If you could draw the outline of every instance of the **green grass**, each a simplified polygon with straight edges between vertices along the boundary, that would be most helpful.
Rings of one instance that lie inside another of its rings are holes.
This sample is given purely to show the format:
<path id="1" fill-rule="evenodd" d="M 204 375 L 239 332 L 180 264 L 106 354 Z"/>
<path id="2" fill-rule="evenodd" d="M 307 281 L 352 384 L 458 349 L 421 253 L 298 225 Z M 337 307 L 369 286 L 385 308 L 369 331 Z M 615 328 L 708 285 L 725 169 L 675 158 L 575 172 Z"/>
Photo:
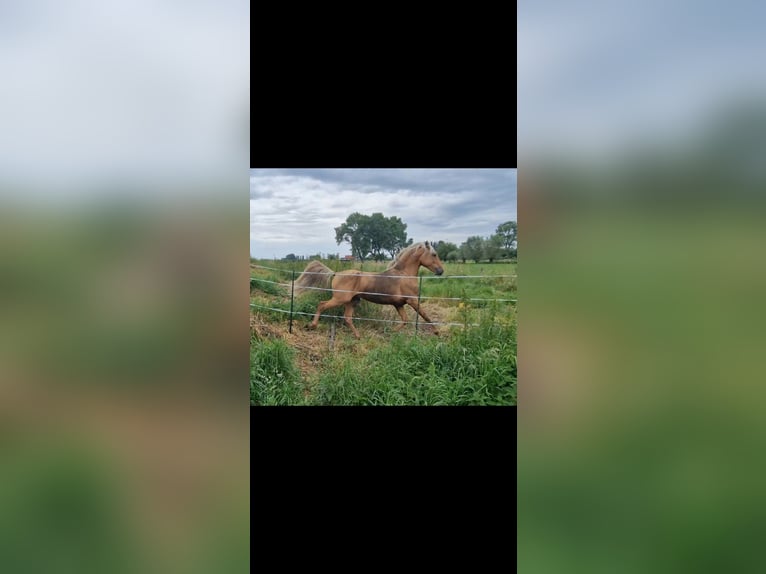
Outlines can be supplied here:
<path id="1" fill-rule="evenodd" d="M 268 294 L 281 296 L 289 293 L 288 289 L 280 285 L 268 282 L 271 281 L 275 281 L 275 279 L 264 280 L 260 277 L 251 277 L 250 282 L 250 288 L 251 292 L 258 291 Z"/>
<path id="2" fill-rule="evenodd" d="M 253 340 L 251 346 L 251 405 L 515 405 L 517 373 L 516 360 L 516 326 L 514 318 L 498 320 L 492 313 L 485 312 L 478 327 L 456 330 L 443 337 L 415 336 L 411 333 L 390 334 L 385 344 L 377 344 L 366 354 L 340 352 L 326 356 L 320 370 L 307 378 L 302 378 L 295 365 L 295 352 L 280 339 Z"/>
<path id="3" fill-rule="evenodd" d="M 375 348 L 362 359 L 350 357 L 331 360 L 317 380 L 313 389 L 312 403 L 324 405 L 516 405 L 516 358 L 515 327 L 485 324 L 469 333 L 453 333 L 446 341 L 431 337 L 414 339 L 411 335 L 399 334 L 393 336 L 388 344 Z"/>
<path id="4" fill-rule="evenodd" d="M 257 340 L 251 340 L 250 361 L 250 401 L 252 405 L 276 405 L 299 404 L 303 401 L 303 387 L 294 360 L 294 351 L 283 340 Z"/>

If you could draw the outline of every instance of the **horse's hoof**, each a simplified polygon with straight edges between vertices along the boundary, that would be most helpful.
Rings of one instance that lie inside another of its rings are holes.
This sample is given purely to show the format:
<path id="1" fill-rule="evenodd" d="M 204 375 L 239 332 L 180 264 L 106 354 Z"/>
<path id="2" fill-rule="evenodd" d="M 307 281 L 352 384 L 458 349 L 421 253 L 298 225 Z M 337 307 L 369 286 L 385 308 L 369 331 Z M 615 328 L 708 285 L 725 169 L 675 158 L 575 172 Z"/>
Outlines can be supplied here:
<path id="1" fill-rule="evenodd" d="M 309 323 L 304 326 L 304 329 L 308 330 L 312 330 L 316 329 L 316 325 Z"/>

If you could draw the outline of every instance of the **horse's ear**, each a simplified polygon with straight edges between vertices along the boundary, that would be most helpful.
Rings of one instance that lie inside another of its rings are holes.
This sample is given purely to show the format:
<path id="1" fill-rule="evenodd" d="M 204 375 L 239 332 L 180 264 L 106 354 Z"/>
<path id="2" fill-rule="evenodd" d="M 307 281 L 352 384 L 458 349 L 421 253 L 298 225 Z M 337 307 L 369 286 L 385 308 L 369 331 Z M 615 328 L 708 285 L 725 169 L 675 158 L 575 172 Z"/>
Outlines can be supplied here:
<path id="1" fill-rule="evenodd" d="M 425 247 L 428 249 L 430 248 L 429 241 L 426 241 L 425 243 Z"/>

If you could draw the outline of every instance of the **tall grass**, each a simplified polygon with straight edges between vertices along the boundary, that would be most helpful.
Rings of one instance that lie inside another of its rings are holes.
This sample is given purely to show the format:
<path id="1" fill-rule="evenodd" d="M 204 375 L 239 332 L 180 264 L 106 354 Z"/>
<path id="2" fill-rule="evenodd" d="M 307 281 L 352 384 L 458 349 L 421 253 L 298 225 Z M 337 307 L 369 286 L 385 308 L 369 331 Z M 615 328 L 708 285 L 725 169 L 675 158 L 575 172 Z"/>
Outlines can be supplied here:
<path id="1" fill-rule="evenodd" d="M 322 370 L 309 380 L 302 380 L 294 362 L 294 351 L 281 340 L 254 341 L 251 353 L 251 405 L 515 405 L 517 373 L 516 358 L 516 321 L 496 322 L 486 312 L 479 327 L 455 331 L 443 338 L 414 336 L 410 334 L 393 334 L 386 344 L 374 348 L 365 355 L 330 355 L 325 360 Z"/>
<path id="2" fill-rule="evenodd" d="M 252 338 L 251 342 L 250 359 L 250 399 L 251 405 L 278 405 L 301 404 L 303 400 L 303 386 L 301 382 L 299 372 L 295 365 L 294 351 L 284 341 L 277 339 L 262 339 Z"/>
<path id="3" fill-rule="evenodd" d="M 493 277 L 464 279 L 446 277 L 441 279 L 422 282 L 421 294 L 426 302 L 428 297 L 440 297 L 460 299 L 516 299 L 516 278 L 491 278 Z M 487 302 L 473 301 L 478 304 Z"/>
<path id="4" fill-rule="evenodd" d="M 341 358 L 329 362 L 312 389 L 312 403 L 326 405 L 516 405 L 516 384 L 517 380 L 515 326 L 485 323 L 469 331 L 451 333 L 446 340 L 431 337 L 417 338 L 403 334 L 392 336 L 389 344 L 378 347 L 362 358 Z"/>
<path id="5" fill-rule="evenodd" d="M 251 277 L 250 282 L 250 289 L 251 293 L 260 291 L 267 294 L 280 296 L 289 295 L 289 290 L 280 284 L 275 284 L 280 281 L 271 278 L 267 279 L 263 279 L 259 277 Z"/>

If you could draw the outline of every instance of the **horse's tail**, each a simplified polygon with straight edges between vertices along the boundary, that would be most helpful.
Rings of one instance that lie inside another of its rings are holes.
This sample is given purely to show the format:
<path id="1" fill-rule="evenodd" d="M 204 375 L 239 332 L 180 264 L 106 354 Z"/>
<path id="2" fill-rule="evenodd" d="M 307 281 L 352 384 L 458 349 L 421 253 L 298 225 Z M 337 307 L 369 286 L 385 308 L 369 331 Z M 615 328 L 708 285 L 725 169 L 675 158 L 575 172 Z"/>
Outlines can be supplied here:
<path id="1" fill-rule="evenodd" d="M 295 282 L 295 295 L 301 295 L 307 292 L 317 290 L 311 288 L 318 288 L 329 289 L 331 286 L 332 278 L 335 272 L 324 264 L 317 260 L 312 260 Z"/>

